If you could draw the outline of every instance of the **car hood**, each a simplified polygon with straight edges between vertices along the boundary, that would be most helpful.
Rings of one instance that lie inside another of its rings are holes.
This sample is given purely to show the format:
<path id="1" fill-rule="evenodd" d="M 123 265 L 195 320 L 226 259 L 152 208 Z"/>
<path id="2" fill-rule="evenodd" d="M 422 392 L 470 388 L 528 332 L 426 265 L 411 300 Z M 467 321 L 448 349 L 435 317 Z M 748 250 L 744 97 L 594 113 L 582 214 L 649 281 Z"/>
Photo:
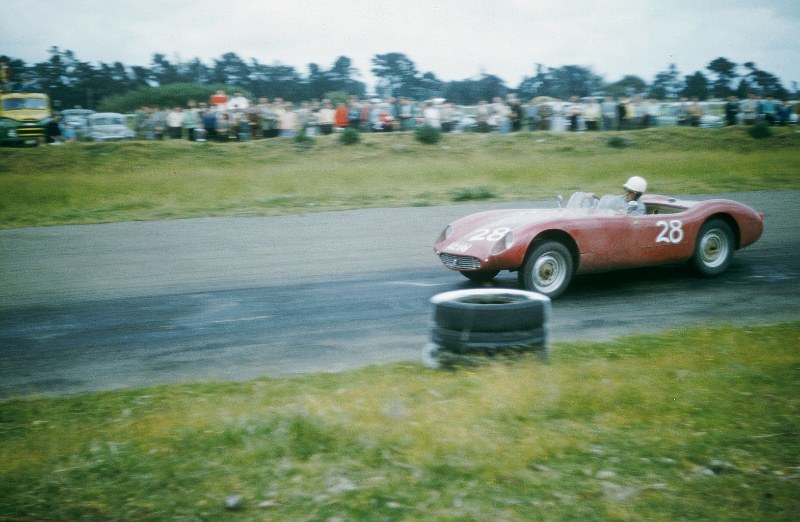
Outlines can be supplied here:
<path id="1" fill-rule="evenodd" d="M 562 224 L 566 221 L 585 219 L 602 215 L 614 215 L 614 211 L 607 210 L 558 208 L 560 209 L 518 209 L 490 211 L 469 215 L 450 224 L 452 231 L 446 239 L 442 233 L 435 246 L 436 251 L 484 258 L 497 248 L 497 243 L 502 242 L 506 233 L 511 232 L 518 241 L 525 241 L 523 237 L 549 227 L 550 222 Z"/>
<path id="2" fill-rule="evenodd" d="M 513 230 L 555 220 L 562 220 L 579 219 L 593 216 L 614 214 L 615 211 L 590 209 L 572 209 L 560 208 L 558 209 L 516 209 L 491 211 L 474 214 L 458 220 L 452 224 L 454 228 L 454 235 L 459 232 L 466 234 L 481 228 L 509 228 Z"/>

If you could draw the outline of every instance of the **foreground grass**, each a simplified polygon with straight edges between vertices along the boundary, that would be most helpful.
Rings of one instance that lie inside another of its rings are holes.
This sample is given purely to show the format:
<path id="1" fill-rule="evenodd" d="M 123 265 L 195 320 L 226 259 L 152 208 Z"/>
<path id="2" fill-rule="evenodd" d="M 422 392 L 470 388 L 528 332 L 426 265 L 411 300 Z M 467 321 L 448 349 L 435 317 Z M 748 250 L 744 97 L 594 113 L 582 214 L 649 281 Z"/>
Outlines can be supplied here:
<path id="1" fill-rule="evenodd" d="M 630 173 L 641 173 L 651 181 L 651 191 L 658 193 L 697 193 L 800 188 L 800 134 L 793 128 L 778 128 L 770 139 L 754 140 L 741 128 L 719 129 L 666 128 L 622 133 L 587 133 L 447 134 L 437 146 L 416 143 L 411 133 L 367 134 L 357 146 L 341 146 L 335 136 L 317 138 L 311 148 L 299 148 L 293 140 L 282 139 L 220 144 L 197 144 L 185 142 L 74 143 L 56 147 L 0 150 L 0 228 L 212 216 L 267 215 L 369 207 L 438 205 L 473 199 L 502 200 L 547 199 L 579 189 L 613 193 Z M 609 140 L 616 135 L 626 147 L 609 147 Z"/>
<path id="2" fill-rule="evenodd" d="M 182 385 L 54 398 L 17 399 L 0 404 L 0 519 L 117 520 L 263 520 L 795 520 L 800 508 L 800 323 L 772 326 L 705 329 L 626 338 L 609 344 L 557 344 L 548 364 L 532 359 L 452 371 L 432 370 L 409 362 L 342 373 L 230 383 Z M 225 499 L 238 494 L 237 511 L 226 511 Z"/>

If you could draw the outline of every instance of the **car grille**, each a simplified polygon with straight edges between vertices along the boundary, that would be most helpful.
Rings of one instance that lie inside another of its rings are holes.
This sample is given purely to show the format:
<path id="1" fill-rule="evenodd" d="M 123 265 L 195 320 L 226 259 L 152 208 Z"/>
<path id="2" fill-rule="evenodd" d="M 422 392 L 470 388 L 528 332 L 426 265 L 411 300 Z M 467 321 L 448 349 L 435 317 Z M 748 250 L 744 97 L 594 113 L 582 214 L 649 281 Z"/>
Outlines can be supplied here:
<path id="1" fill-rule="evenodd" d="M 471 270 L 480 269 L 481 265 L 480 260 L 475 257 L 454 255 L 445 253 L 441 253 L 440 258 L 444 265 L 449 268 L 463 270 Z"/>
<path id="2" fill-rule="evenodd" d="M 16 128 L 17 136 L 22 138 L 37 137 L 44 136 L 45 132 L 44 127 L 36 126 L 22 126 Z"/>

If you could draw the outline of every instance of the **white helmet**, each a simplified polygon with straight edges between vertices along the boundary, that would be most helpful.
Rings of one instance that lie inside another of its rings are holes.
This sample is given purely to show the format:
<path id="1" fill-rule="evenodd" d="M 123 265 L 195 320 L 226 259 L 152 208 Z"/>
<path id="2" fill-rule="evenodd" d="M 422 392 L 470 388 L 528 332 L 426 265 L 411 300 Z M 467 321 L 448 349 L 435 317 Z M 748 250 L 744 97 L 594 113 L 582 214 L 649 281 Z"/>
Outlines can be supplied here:
<path id="1" fill-rule="evenodd" d="M 624 184 L 624 188 L 633 192 L 640 193 L 644 193 L 647 188 L 647 183 L 645 179 L 639 176 L 633 176 L 628 179 L 628 181 Z"/>

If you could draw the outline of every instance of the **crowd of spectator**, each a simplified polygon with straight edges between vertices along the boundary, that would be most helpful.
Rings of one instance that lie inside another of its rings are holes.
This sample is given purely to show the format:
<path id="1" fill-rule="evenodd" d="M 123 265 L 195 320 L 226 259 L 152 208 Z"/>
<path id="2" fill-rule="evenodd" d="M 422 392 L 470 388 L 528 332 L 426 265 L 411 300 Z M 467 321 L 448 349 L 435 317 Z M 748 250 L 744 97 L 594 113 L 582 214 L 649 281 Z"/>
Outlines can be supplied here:
<path id="1" fill-rule="evenodd" d="M 382 132 L 409 131 L 421 126 L 429 126 L 445 132 L 471 131 L 507 133 L 523 130 L 572 131 L 629 130 L 666 125 L 702 126 L 703 116 L 709 116 L 708 106 L 695 99 L 665 103 L 653 99 L 600 97 L 575 98 L 565 101 L 542 97 L 523 103 L 514 95 L 481 102 L 475 107 L 461 107 L 442 99 L 419 102 L 405 98 L 363 99 L 352 97 L 345 102 L 334 103 L 328 99 L 308 101 L 296 104 L 277 98 L 270 100 L 263 98 L 253 102 L 237 91 L 231 96 L 219 90 L 206 102 L 190 101 L 187 106 L 168 109 L 143 107 L 135 114 L 135 129 L 139 138 L 152 140 L 177 139 L 226 141 L 231 140 L 244 141 L 263 138 L 326 135 L 346 129 L 355 129 L 362 132 Z M 763 120 L 771 125 L 796 123 L 795 109 L 790 103 L 752 96 L 744 100 L 730 98 L 717 112 L 723 113 L 714 117 L 721 125 L 751 125 Z"/>

